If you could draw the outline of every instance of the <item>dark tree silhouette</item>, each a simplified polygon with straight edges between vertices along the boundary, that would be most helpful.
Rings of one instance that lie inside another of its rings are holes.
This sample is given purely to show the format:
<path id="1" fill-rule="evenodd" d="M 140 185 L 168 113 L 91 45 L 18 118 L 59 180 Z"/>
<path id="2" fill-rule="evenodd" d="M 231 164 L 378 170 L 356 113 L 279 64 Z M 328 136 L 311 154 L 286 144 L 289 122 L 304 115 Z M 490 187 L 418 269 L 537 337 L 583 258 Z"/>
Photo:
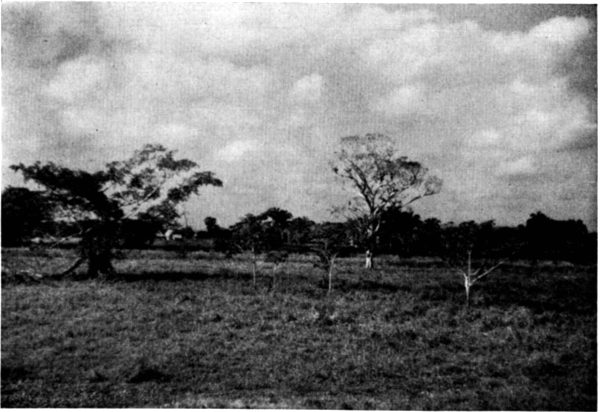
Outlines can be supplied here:
<path id="1" fill-rule="evenodd" d="M 148 247 L 154 242 L 157 232 L 163 229 L 163 225 L 161 221 L 133 219 L 123 219 L 120 224 L 118 237 L 121 245 L 124 248 L 140 249 Z"/>
<path id="2" fill-rule="evenodd" d="M 219 227 L 217 223 L 217 219 L 213 217 L 209 216 L 207 216 L 204 220 L 205 227 L 208 234 L 214 233 Z"/>
<path id="3" fill-rule="evenodd" d="M 382 222 L 379 235 L 379 248 L 383 251 L 400 256 L 410 256 L 416 253 L 422 223 L 419 216 L 410 210 L 403 210 L 395 208 L 391 208 L 382 214 Z"/>
<path id="4" fill-rule="evenodd" d="M 264 245 L 267 250 L 279 250 L 285 247 L 288 242 L 289 244 L 289 232 L 288 230 L 289 222 L 293 215 L 289 211 L 275 207 L 271 207 L 257 217 L 259 219 L 263 228 L 262 230 Z"/>
<path id="5" fill-rule="evenodd" d="M 51 205 L 47 202 L 42 193 L 21 187 L 7 187 L 2 193 L 1 221 L 2 227 L 2 246 L 17 246 L 22 244 L 34 235 L 36 231 L 41 231 L 43 222 L 50 219 L 51 215 Z"/>
<path id="6" fill-rule="evenodd" d="M 526 223 L 525 230 L 528 247 L 528 253 L 531 259 L 536 260 L 566 260 L 574 262 L 586 262 L 595 261 L 594 241 L 589 242 L 588 231 L 586 227 L 581 220 L 555 220 L 550 218 L 541 212 L 530 214 L 530 216 Z"/>

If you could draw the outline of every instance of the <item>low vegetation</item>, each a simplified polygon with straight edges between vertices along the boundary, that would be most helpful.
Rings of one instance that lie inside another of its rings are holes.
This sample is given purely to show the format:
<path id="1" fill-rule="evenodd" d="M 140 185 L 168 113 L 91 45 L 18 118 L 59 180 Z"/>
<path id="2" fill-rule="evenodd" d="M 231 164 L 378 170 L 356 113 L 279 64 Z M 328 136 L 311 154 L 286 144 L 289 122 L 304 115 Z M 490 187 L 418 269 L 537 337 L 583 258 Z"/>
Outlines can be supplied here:
<path id="1" fill-rule="evenodd" d="M 315 256 L 291 255 L 278 269 L 278 287 L 270 292 L 272 263 L 258 261 L 256 288 L 253 284 L 251 256 L 239 254 L 225 260 L 219 253 L 190 252 L 184 260 L 174 251 L 125 251 L 115 262 L 118 280 L 57 281 L 45 276 L 37 280 L 17 276 L 24 268 L 34 268 L 42 274 L 53 274 L 72 261 L 76 251 L 50 249 L 44 255 L 24 249 L 7 249 L 3 251 L 2 328 L 2 407 L 241 407 L 258 408 L 596 410 L 596 267 L 539 263 L 535 266 L 515 262 L 501 267 L 474 287 L 470 311 L 463 306 L 464 292 L 451 270 L 437 260 L 380 258 L 376 270 L 364 272 L 358 258 L 337 258 L 333 289 L 330 295 Z"/>

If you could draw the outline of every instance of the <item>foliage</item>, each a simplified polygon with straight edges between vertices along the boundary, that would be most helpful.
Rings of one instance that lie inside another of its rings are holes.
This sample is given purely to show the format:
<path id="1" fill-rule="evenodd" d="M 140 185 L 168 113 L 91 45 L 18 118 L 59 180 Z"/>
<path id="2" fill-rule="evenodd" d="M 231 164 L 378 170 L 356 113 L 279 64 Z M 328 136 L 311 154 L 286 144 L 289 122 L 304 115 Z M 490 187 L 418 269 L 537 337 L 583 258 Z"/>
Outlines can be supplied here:
<path id="1" fill-rule="evenodd" d="M 14 187 L 7 187 L 2 193 L 2 206 L 1 210 L 2 228 L 2 246 L 16 246 L 22 244 L 41 230 L 43 222 L 49 219 L 51 214 L 50 208 L 46 200 L 40 192 L 32 191 L 26 188 Z"/>
<path id="2" fill-rule="evenodd" d="M 107 174 L 110 178 L 110 187 L 106 188 L 110 191 L 112 199 L 116 200 L 121 208 L 131 214 L 137 213 L 142 218 L 170 223 L 180 216 L 176 208 L 178 204 L 184 202 L 192 195 L 197 195 L 200 187 L 206 185 L 221 186 L 222 182 L 214 176 L 213 172 L 201 171 L 196 163 L 188 159 L 174 160 L 175 151 L 169 150 L 160 145 L 146 145 L 139 151 L 135 152 L 132 157 L 124 161 L 111 162 L 107 166 Z"/>
<path id="3" fill-rule="evenodd" d="M 282 248 L 289 240 L 289 234 L 288 229 L 289 221 L 292 217 L 292 215 L 289 211 L 275 207 L 272 207 L 256 217 L 259 219 L 261 226 L 261 236 L 264 247 L 268 250 L 277 250 Z"/>
<path id="4" fill-rule="evenodd" d="M 313 230 L 315 226 L 315 222 L 305 217 L 296 217 L 289 220 L 287 227 L 288 233 L 288 238 L 290 245 L 302 245 L 310 242 Z"/>
<path id="5" fill-rule="evenodd" d="M 217 222 L 217 219 L 213 217 L 209 216 L 207 216 L 204 220 L 205 225 L 207 233 L 210 235 L 216 232 L 220 229 L 220 227 Z"/>
<path id="6" fill-rule="evenodd" d="M 123 219 L 120 225 L 118 236 L 121 248 L 135 248 L 140 249 L 149 247 L 154 241 L 158 231 L 162 230 L 162 226 L 160 222 L 136 219 Z"/>
<path id="7" fill-rule="evenodd" d="M 260 253 L 266 251 L 280 250 L 284 248 L 290 239 L 290 231 L 288 230 L 292 216 L 291 212 L 275 207 L 271 207 L 264 212 L 258 215 L 248 214 L 235 224 L 230 227 L 232 248 L 241 251 L 251 251 L 254 253 Z"/>
<path id="8" fill-rule="evenodd" d="M 556 259 L 561 256 L 563 259 L 575 262 L 596 261 L 596 251 L 597 253 L 595 233 L 591 238 L 586 227 L 581 220 L 571 220 L 561 221 L 552 219 L 540 212 L 538 212 L 530 215 L 525 227 L 525 234 L 528 245 L 527 253 L 534 259 Z"/>
<path id="9" fill-rule="evenodd" d="M 337 159 L 333 166 L 333 172 L 344 181 L 349 183 L 356 194 L 343 209 L 345 213 L 350 215 L 357 226 L 358 232 L 364 235 L 364 243 L 367 248 L 373 249 L 378 246 L 377 237 L 381 229 L 383 215 L 391 209 L 401 210 L 420 198 L 436 194 L 441 190 L 442 182 L 438 177 L 429 174 L 427 169 L 417 162 L 396 154 L 394 148 L 392 140 L 388 137 L 380 134 L 368 134 L 364 136 L 350 136 L 342 138 L 341 142 L 342 148 L 336 155 Z"/>
<path id="10" fill-rule="evenodd" d="M 382 214 L 382 221 L 379 236 L 379 244 L 380 250 L 393 251 L 393 253 L 403 256 L 408 256 L 412 255 L 418 250 L 419 230 L 422 223 L 419 216 L 412 212 L 410 209 L 404 210 L 397 208 L 390 208 Z M 429 248 L 434 245 L 426 245 Z"/>
<path id="11" fill-rule="evenodd" d="M 250 251 L 255 254 L 261 252 L 265 249 L 264 230 L 260 217 L 250 214 L 248 214 L 238 222 L 230 227 L 232 248 L 233 249 L 239 252 L 246 251 Z"/>

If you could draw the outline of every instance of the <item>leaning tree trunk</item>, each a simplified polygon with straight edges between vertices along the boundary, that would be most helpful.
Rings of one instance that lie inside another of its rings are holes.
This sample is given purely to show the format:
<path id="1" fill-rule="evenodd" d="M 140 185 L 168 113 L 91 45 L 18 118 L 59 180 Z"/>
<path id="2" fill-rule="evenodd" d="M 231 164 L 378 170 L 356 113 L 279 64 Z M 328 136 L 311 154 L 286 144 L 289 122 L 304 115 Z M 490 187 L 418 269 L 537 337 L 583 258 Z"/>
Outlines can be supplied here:
<path id="1" fill-rule="evenodd" d="M 81 257 L 78 260 L 67 269 L 58 275 L 58 276 L 62 277 L 66 277 L 72 273 L 87 260 L 85 259 L 87 258 Z"/>

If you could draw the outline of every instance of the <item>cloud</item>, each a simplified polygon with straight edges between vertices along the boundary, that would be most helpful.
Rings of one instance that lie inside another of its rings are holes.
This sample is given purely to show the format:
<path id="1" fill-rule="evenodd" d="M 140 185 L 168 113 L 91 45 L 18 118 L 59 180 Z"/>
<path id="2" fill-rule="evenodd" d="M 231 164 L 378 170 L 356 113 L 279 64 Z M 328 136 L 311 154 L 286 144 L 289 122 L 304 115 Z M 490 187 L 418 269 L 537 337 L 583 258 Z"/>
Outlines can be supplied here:
<path id="1" fill-rule="evenodd" d="M 493 129 L 487 129 L 475 132 L 471 140 L 474 146 L 484 147 L 495 146 L 502 141 L 502 136 L 497 130 Z"/>
<path id="2" fill-rule="evenodd" d="M 410 115 L 427 114 L 428 108 L 427 103 L 427 99 L 419 85 L 412 85 L 410 86 L 404 86 L 396 89 L 388 95 L 378 100 L 372 105 L 372 109 L 388 116 L 403 116 Z"/>
<path id="3" fill-rule="evenodd" d="M 529 156 L 514 160 L 508 161 L 501 163 L 498 169 L 499 174 L 504 175 L 526 175 L 535 173 L 536 169 L 534 165 L 534 159 Z"/>
<path id="4" fill-rule="evenodd" d="M 256 149 L 256 141 L 249 141 L 237 140 L 230 143 L 226 146 L 217 152 L 217 157 L 227 162 L 233 162 L 241 159 L 243 156 Z"/>
<path id="5" fill-rule="evenodd" d="M 290 93 L 291 98 L 295 101 L 304 102 L 315 102 L 320 100 L 323 86 L 323 80 L 321 75 L 315 73 L 301 78 L 294 84 Z"/>
<path id="6" fill-rule="evenodd" d="M 44 91 L 50 97 L 69 102 L 81 99 L 85 99 L 90 92 L 95 92 L 98 87 L 103 88 L 104 85 L 99 84 L 106 82 L 107 72 L 107 65 L 105 61 L 89 55 L 62 64 L 59 68 L 58 73 L 50 82 L 47 86 Z"/>
<path id="7" fill-rule="evenodd" d="M 565 47 L 570 48 L 589 34 L 590 28 L 590 22 L 586 19 L 582 17 L 577 18 L 555 17 L 536 26 L 531 30 L 529 34 L 532 38 L 550 42 L 560 47 Z"/>

